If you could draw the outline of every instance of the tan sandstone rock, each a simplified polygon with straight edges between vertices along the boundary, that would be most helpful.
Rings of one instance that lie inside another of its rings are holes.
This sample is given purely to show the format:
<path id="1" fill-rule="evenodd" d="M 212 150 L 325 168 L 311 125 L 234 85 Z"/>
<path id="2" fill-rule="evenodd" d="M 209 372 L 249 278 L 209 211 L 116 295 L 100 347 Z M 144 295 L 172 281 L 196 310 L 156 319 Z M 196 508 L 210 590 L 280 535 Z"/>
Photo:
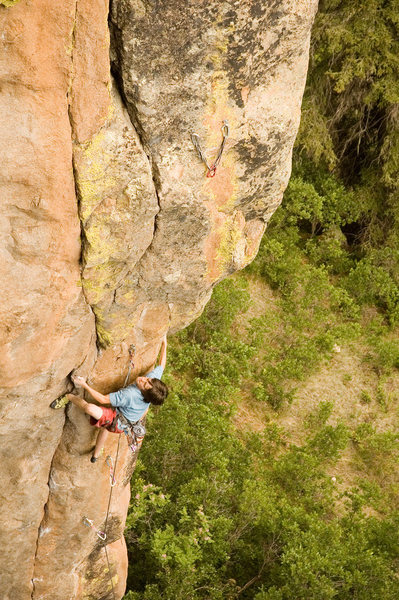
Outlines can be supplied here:
<path id="1" fill-rule="evenodd" d="M 2 483 L 0 528 L 3 570 L 0 577 L 1 597 L 5 600 L 31 598 L 33 573 L 38 533 L 49 491 L 47 485 L 51 462 L 60 439 L 64 422 L 64 414 L 50 414 L 48 402 L 64 391 L 68 373 L 83 360 L 95 340 L 93 315 L 84 298 L 80 281 L 80 230 L 72 165 L 72 146 L 67 97 L 71 58 L 68 50 L 75 11 L 75 1 L 65 1 L 61 12 L 59 5 L 44 0 L 24 1 L 8 8 L 0 7 L 1 54 L 0 59 L 0 76 L 1 198 L 0 229 L 2 238 L 0 264 L 2 295 L 0 323 L 2 347 L 0 358 L 1 383 L 0 418 Z"/>

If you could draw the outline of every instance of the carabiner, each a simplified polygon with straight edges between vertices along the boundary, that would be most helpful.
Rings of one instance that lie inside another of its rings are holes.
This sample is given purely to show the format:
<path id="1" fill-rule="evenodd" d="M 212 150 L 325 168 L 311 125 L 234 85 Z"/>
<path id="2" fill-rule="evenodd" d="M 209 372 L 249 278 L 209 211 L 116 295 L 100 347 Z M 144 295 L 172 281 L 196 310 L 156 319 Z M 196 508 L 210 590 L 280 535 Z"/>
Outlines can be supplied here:
<path id="1" fill-rule="evenodd" d="M 112 457 L 108 455 L 106 459 L 106 463 L 109 467 L 110 469 L 110 473 L 111 487 L 114 487 L 116 484 L 117 483 L 114 475 L 114 470 L 113 461 Z"/>
<path id="2" fill-rule="evenodd" d="M 224 120 L 221 129 L 222 134 L 226 139 L 229 135 L 229 125 L 227 120 Z"/>
<path id="3" fill-rule="evenodd" d="M 90 528 L 94 530 L 97 536 L 103 541 L 105 541 L 107 536 L 106 537 L 106 533 L 96 529 L 92 520 L 86 517 L 83 517 L 83 523 Z"/>

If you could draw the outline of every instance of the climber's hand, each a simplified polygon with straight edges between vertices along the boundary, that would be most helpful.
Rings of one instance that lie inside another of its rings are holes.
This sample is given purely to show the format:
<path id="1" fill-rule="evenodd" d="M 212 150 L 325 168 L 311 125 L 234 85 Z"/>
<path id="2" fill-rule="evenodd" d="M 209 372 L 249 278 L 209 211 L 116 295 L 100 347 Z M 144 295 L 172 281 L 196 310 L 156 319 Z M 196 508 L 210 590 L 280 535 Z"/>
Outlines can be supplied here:
<path id="1" fill-rule="evenodd" d="M 85 377 L 75 375 L 71 377 L 71 378 L 75 386 L 84 386 L 84 385 L 86 382 Z"/>

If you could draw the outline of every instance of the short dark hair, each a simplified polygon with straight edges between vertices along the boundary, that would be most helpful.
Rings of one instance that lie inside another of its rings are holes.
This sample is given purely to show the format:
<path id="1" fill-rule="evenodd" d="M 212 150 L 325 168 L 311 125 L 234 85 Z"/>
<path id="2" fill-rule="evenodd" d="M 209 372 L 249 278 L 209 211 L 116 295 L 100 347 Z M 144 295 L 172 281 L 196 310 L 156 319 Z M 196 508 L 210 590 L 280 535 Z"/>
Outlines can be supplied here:
<path id="1" fill-rule="evenodd" d="M 155 378 L 151 378 L 152 387 L 147 390 L 143 390 L 142 392 L 145 402 L 150 403 L 156 405 L 162 405 L 164 402 L 168 394 L 168 388 L 164 382 L 159 379 Z"/>

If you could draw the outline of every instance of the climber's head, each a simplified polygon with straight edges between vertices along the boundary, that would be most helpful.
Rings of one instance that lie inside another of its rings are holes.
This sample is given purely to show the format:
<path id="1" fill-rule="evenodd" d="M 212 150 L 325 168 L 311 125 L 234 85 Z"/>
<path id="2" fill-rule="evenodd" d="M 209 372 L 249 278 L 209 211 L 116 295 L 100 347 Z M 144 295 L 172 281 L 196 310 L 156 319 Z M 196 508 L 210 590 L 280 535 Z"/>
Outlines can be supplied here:
<path id="1" fill-rule="evenodd" d="M 151 403 L 155 405 L 162 405 L 164 402 L 168 394 L 168 389 L 165 383 L 159 379 L 155 378 L 151 378 L 142 376 L 136 379 L 136 384 L 140 391 L 142 392 L 145 402 Z"/>

